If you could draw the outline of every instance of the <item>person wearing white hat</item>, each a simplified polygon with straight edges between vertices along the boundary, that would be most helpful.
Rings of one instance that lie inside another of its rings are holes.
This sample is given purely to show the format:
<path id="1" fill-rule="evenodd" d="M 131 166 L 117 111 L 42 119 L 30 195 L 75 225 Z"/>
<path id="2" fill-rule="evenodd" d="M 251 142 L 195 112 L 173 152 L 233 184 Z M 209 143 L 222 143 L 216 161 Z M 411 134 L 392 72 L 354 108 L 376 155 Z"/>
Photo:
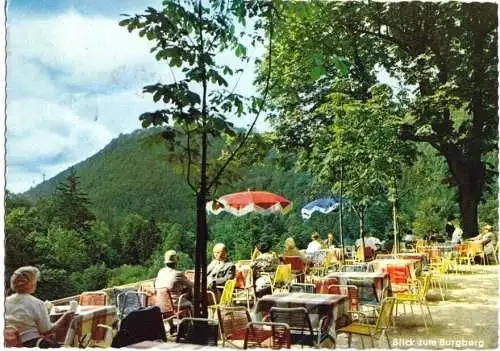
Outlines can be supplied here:
<path id="1" fill-rule="evenodd" d="M 12 275 L 10 281 L 11 288 L 15 293 L 6 298 L 5 305 L 5 312 L 4 316 L 6 325 L 14 326 L 19 332 L 23 348 L 24 347 L 53 348 L 59 347 L 56 341 L 43 337 L 42 335 L 67 327 L 74 314 L 73 312 L 67 312 L 60 317 L 55 323 L 51 323 L 48 311 L 45 303 L 32 295 L 35 292 L 40 274 L 39 270 L 35 267 L 31 266 L 25 266 L 17 269 Z"/>
<path id="2" fill-rule="evenodd" d="M 494 255 L 495 253 L 496 246 L 497 242 L 497 236 L 496 234 L 492 232 L 492 226 L 488 224 L 485 224 L 482 229 L 482 233 L 481 233 L 475 237 L 469 239 L 476 243 L 481 243 L 483 244 L 483 248 L 485 255 Z"/>
<path id="3" fill-rule="evenodd" d="M 174 304 L 177 304 L 178 299 L 181 294 L 187 294 L 187 299 L 182 299 L 181 309 L 187 307 L 192 309 L 192 305 L 191 301 L 193 292 L 193 284 L 182 271 L 177 271 L 178 257 L 175 250 L 169 250 L 165 252 L 164 259 L 165 267 L 158 272 L 155 282 L 155 289 L 166 288 L 170 290 Z M 169 319 L 170 331 L 171 334 L 175 333 L 176 329 L 171 318 Z"/>

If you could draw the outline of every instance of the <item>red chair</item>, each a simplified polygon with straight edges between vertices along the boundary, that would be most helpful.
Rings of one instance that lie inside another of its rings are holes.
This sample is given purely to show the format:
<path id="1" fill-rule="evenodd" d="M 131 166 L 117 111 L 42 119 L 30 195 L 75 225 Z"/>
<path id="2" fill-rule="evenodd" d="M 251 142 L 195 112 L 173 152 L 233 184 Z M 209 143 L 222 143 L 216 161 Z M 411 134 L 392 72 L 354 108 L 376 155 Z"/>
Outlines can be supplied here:
<path id="1" fill-rule="evenodd" d="M 22 347 L 22 344 L 19 332 L 17 328 L 13 326 L 7 325 L 6 324 L 4 331 L 4 347 Z"/>
<path id="2" fill-rule="evenodd" d="M 390 281 L 391 281 L 392 291 L 396 293 L 401 292 L 405 292 L 409 290 L 408 281 L 411 277 L 409 267 L 406 265 L 394 265 L 388 264 L 386 270 L 389 275 Z"/>
<path id="3" fill-rule="evenodd" d="M 104 292 L 84 292 L 80 294 L 79 303 L 79 305 L 83 306 L 87 305 L 88 306 L 106 306 L 108 298 L 106 293 Z"/>
<path id="4" fill-rule="evenodd" d="M 174 319 L 172 318 L 182 319 L 182 317 L 191 317 L 191 307 L 184 307 L 182 302 L 186 299 L 185 294 L 180 295 L 177 299 L 177 301 L 174 301 L 170 289 L 166 288 L 160 288 L 156 290 L 156 305 L 160 307 L 163 317 L 166 320 Z"/>
<path id="5" fill-rule="evenodd" d="M 288 324 L 283 323 L 261 322 L 249 322 L 246 328 L 244 343 L 244 349 L 251 348 L 259 348 L 282 349 L 284 348 L 289 349 L 291 348 L 291 336 Z"/>
<path id="6" fill-rule="evenodd" d="M 151 281 L 147 282 L 143 282 L 139 285 L 138 292 L 141 292 L 146 294 L 146 306 L 152 306 L 156 305 L 156 293 L 154 285 L 154 281 Z"/>
<path id="7" fill-rule="evenodd" d="M 349 311 L 360 311 L 360 301 L 359 294 L 357 286 L 353 285 L 330 285 L 328 288 L 328 294 L 343 295 L 347 295 L 349 300 Z"/>
<path id="8" fill-rule="evenodd" d="M 299 256 L 283 256 L 284 265 L 285 264 L 291 264 L 292 269 L 292 273 L 294 274 L 296 279 L 298 283 L 303 283 L 305 279 L 305 264 L 301 257 Z"/>
<path id="9" fill-rule="evenodd" d="M 332 285 L 336 285 L 340 284 L 338 278 L 334 277 L 330 278 L 325 278 L 320 280 L 316 282 L 315 291 L 318 294 L 341 294 L 339 293 L 330 293 L 328 288 Z"/>

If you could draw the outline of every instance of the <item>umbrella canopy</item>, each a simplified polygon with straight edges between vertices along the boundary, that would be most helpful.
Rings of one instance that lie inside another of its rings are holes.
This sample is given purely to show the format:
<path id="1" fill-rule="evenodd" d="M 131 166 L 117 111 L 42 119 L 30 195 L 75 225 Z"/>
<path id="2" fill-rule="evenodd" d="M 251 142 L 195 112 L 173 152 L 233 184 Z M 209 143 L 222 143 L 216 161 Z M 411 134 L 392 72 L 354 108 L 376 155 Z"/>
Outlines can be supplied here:
<path id="1" fill-rule="evenodd" d="M 328 198 L 320 198 L 309 203 L 302 208 L 301 214 L 304 219 L 309 219 L 313 213 L 317 211 L 325 214 L 329 213 L 338 209 L 340 205 L 340 199 Z"/>
<path id="2" fill-rule="evenodd" d="M 215 201 L 211 201 L 206 204 L 206 208 L 208 212 L 216 215 L 222 212 L 228 212 L 237 216 L 242 216 L 248 213 L 253 212 L 266 214 L 280 212 L 285 215 L 292 207 L 292 202 L 281 196 L 270 192 L 260 191 L 245 191 L 226 195 L 221 197 Z"/>

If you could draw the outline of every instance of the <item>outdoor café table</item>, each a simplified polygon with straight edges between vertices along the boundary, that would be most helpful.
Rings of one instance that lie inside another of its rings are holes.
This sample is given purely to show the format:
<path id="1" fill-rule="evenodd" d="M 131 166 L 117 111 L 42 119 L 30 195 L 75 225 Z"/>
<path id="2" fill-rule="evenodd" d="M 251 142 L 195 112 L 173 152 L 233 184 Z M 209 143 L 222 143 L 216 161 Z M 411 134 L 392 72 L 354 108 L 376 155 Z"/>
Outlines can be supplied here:
<path id="1" fill-rule="evenodd" d="M 60 343 L 63 343 L 67 346 L 73 346 L 77 347 L 83 345 L 91 339 L 101 339 L 106 331 L 101 328 L 97 328 L 97 324 L 103 324 L 111 326 L 117 318 L 117 311 L 115 306 L 96 306 L 87 305 L 83 306 L 78 306 L 74 317 L 69 326 L 67 333 L 64 335 L 57 335 L 56 337 Z M 50 312 L 51 320 L 55 317 L 56 321 L 60 316 L 69 310 L 69 305 L 65 305 L 61 306 L 54 306 Z"/>
<path id="2" fill-rule="evenodd" d="M 322 279 L 326 280 L 330 278 L 337 278 L 340 285 L 349 285 L 347 284 L 357 285 L 361 301 L 370 301 L 375 300 L 380 301 L 382 297 L 383 289 L 387 287 L 389 290 L 389 295 L 391 295 L 391 285 L 388 273 L 384 272 L 332 272 Z M 366 289 L 374 284 L 375 287 L 376 296 L 373 296 L 373 289 Z"/>
<path id="3" fill-rule="evenodd" d="M 103 328 L 99 328 L 98 325 L 101 324 L 111 326 L 117 319 L 117 311 L 115 306 L 99 306 L 99 308 L 81 310 L 77 311 L 77 315 L 73 318 L 64 342 L 64 345 L 70 347 L 86 347 L 91 340 L 103 340 L 107 330 Z"/>
<path id="4" fill-rule="evenodd" d="M 329 324 L 327 328 L 329 335 L 336 341 L 336 327 L 344 326 L 348 320 L 349 301 L 346 295 L 321 294 L 301 293 L 281 293 L 283 294 L 266 295 L 258 300 L 253 317 L 253 321 L 262 321 L 264 317 L 270 313 L 272 307 L 288 308 L 297 307 L 305 307 L 309 314 L 313 329 L 318 330 L 320 319 L 324 316 L 328 317 Z"/>
<path id="5" fill-rule="evenodd" d="M 418 260 L 410 259 L 376 259 L 368 263 L 374 272 L 382 272 L 386 271 L 388 265 L 407 266 L 409 269 L 411 276 L 419 276 L 421 272 L 421 265 L 419 265 Z"/>
<path id="6" fill-rule="evenodd" d="M 428 257 L 426 254 L 422 253 L 398 253 L 396 254 L 379 254 L 375 257 L 378 259 L 411 259 L 420 261 L 420 271 L 426 267 L 427 267 L 428 263 Z"/>

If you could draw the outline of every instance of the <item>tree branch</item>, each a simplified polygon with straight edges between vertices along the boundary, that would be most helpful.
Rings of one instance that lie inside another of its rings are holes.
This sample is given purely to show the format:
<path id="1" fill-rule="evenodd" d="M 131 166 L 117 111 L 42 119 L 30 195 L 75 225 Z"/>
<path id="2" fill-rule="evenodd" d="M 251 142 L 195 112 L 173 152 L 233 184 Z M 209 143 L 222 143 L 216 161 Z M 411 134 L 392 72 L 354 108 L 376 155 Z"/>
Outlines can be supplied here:
<path id="1" fill-rule="evenodd" d="M 247 141 L 263 109 L 269 90 L 271 74 L 272 60 L 272 50 L 273 28 L 273 22 L 271 17 L 270 26 L 270 36 L 269 40 L 268 61 L 268 75 L 266 79 L 266 83 L 262 100 L 258 111 L 251 125 L 240 144 L 236 148 L 230 155 L 226 161 L 221 167 L 217 173 L 211 181 L 207 187 L 207 191 L 215 184 L 225 169 L 237 154 L 243 146 Z"/>

